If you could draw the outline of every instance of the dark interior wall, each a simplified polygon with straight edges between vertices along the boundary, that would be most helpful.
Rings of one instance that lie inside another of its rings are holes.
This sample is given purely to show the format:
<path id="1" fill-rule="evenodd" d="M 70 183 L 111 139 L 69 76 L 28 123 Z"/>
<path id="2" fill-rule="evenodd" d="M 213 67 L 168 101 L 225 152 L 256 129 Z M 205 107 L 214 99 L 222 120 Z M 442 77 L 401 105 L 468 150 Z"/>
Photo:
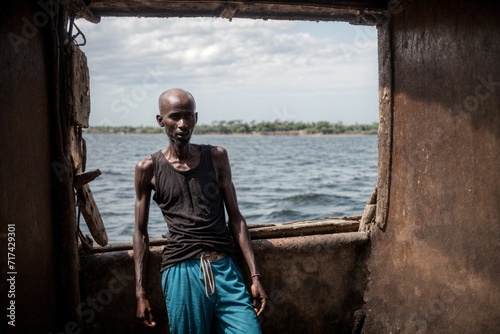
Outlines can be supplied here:
<path id="1" fill-rule="evenodd" d="M 50 138 L 50 106 L 49 67 L 53 60 L 47 56 L 47 25 L 41 24 L 40 8 L 35 1 L 10 1 L 2 5 L 0 31 L 0 57 L 1 69 L 0 92 L 1 99 L 0 128 L 1 147 L 0 182 L 1 262 L 2 327 L 12 318 L 5 318 L 13 312 L 5 310 L 15 301 L 15 327 L 8 325 L 8 332 L 25 333 L 48 333 L 56 321 L 56 274 L 54 264 L 54 250 L 51 181 L 52 176 Z M 15 227 L 15 249 L 8 249 L 14 254 L 13 263 L 7 263 L 7 246 L 13 246 L 7 242 L 8 223 Z M 9 268 L 7 264 L 12 264 L 16 267 Z M 14 271 L 18 274 L 7 274 Z"/>
<path id="2" fill-rule="evenodd" d="M 349 232 L 332 234 L 253 240 L 253 246 L 268 297 L 268 307 L 260 318 L 262 330 L 264 334 L 299 333 L 352 333 L 352 325 L 355 311 L 362 305 L 362 293 L 366 284 L 366 279 L 361 252 L 369 239 L 365 232 Z M 82 250 L 80 287 L 82 296 L 81 311 L 84 332 L 100 334 L 139 333 L 168 333 L 168 321 L 161 286 L 161 275 L 160 270 L 162 246 L 152 246 L 147 269 L 147 292 L 157 326 L 153 329 L 145 330 L 135 317 L 136 307 L 133 256 L 133 251 L 130 244 L 126 250 L 89 254 Z M 236 259 L 248 283 L 250 274 L 241 253 Z"/>
<path id="3" fill-rule="evenodd" d="M 384 231 L 376 230 L 372 236 L 372 248 L 369 262 L 370 282 L 365 296 L 367 317 L 364 328 L 366 333 L 497 333 L 500 320 L 500 293 L 498 289 L 500 274 L 498 261 L 500 233 L 500 65 L 500 6 L 492 1 L 462 1 L 411 1 L 403 4 L 403 11 L 393 17 L 391 29 L 393 65 L 393 135 L 391 176 L 388 220 Z"/>

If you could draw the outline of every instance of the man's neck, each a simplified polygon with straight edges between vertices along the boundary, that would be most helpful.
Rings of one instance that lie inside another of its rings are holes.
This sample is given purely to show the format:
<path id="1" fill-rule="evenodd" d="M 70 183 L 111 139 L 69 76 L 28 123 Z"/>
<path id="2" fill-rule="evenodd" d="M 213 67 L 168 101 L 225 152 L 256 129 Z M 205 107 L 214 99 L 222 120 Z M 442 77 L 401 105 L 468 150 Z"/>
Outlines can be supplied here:
<path id="1" fill-rule="evenodd" d="M 171 142 L 168 148 L 167 149 L 167 154 L 172 158 L 177 159 L 181 161 L 188 159 L 191 157 L 191 144 L 189 143 L 182 145 L 175 144 Z"/>
<path id="2" fill-rule="evenodd" d="M 167 160 L 171 163 L 174 168 L 178 170 L 185 171 L 189 170 L 195 167 L 199 164 L 201 151 L 196 146 L 189 143 L 181 146 L 171 144 L 167 148 L 165 152 L 165 156 Z"/>

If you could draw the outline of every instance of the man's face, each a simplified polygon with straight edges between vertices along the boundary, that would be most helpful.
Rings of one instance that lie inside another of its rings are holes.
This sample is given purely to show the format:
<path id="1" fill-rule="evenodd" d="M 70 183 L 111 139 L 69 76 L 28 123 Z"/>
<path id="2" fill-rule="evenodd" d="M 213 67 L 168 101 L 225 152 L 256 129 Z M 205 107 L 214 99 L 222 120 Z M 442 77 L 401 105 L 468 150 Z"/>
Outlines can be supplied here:
<path id="1" fill-rule="evenodd" d="M 183 146 L 189 143 L 197 120 L 197 113 L 195 112 L 193 104 L 188 101 L 176 103 L 171 104 L 170 108 L 164 109 L 161 115 L 157 116 L 158 125 L 165 127 L 165 132 L 173 144 L 177 146 Z"/>

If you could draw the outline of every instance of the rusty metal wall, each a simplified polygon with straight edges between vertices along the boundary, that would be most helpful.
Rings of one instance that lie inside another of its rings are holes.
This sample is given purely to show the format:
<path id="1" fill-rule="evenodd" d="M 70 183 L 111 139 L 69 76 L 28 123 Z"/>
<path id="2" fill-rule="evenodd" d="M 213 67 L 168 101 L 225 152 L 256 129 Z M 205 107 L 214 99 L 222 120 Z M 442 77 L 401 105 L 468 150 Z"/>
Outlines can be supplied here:
<path id="1" fill-rule="evenodd" d="M 50 332 L 56 322 L 57 296 L 56 288 L 57 277 L 54 259 L 53 219 L 52 204 L 50 130 L 50 118 L 49 78 L 48 69 L 51 59 L 47 57 L 45 40 L 47 36 L 42 26 L 36 26 L 33 19 L 41 9 L 34 3 L 25 1 L 2 5 L 0 54 L 2 77 L 0 84 L 2 110 L 0 114 L 1 158 L 0 168 L 1 238 L 1 275 L 3 323 L 10 321 L 4 314 L 11 315 L 12 311 L 5 311 L 14 302 L 15 327 L 9 325 L 5 326 L 18 332 Z M 7 232 L 14 230 L 15 241 L 7 244 Z M 7 246 L 14 256 L 13 263 L 7 263 Z M 14 290 L 12 297 L 5 298 Z"/>
<path id="2" fill-rule="evenodd" d="M 492 1 L 416 1 L 404 2 L 402 11 L 393 16 L 392 25 L 388 28 L 393 50 L 379 50 L 383 54 L 392 54 L 393 110 L 392 141 L 388 219 L 384 229 L 373 232 L 371 255 L 369 260 L 370 282 L 365 296 L 367 317 L 364 327 L 365 333 L 497 333 L 500 320 L 500 294 L 498 287 L 500 276 L 498 261 L 500 233 L 500 69 L 500 24 L 498 18 L 499 4 Z"/>
<path id="3" fill-rule="evenodd" d="M 73 197 L 71 159 L 69 153 L 66 73 L 62 42 L 66 33 L 65 21 L 67 17 L 66 8 L 58 1 L 24 0 L 2 4 L 0 31 L 0 57 L 2 76 L 0 83 L 1 100 L 0 131 L 2 158 L 0 166 L 0 209 L 2 257 L 0 261 L 2 276 L 0 282 L 2 297 L 2 306 L 8 316 L 4 320 L 7 327 L 21 333 L 73 332 L 78 329 L 80 318 L 77 311 L 79 300 L 75 210 Z M 8 262 L 7 252 L 11 253 L 11 262 Z M 12 324 L 7 323 L 14 318 Z"/>
<path id="4" fill-rule="evenodd" d="M 363 232 L 350 232 L 325 235 L 255 240 L 253 242 L 257 260 L 269 300 L 267 309 L 260 319 L 264 333 L 351 333 L 355 313 L 362 305 L 362 294 L 367 282 L 366 268 L 363 264 L 363 250 L 368 240 L 367 234 Z M 80 307 L 85 333 L 168 333 L 168 322 L 160 282 L 161 247 L 154 246 L 148 264 L 148 273 L 147 292 L 154 311 L 157 327 L 148 331 L 136 320 L 135 278 L 133 266 L 132 250 L 116 251 L 89 255 L 81 254 L 81 281 L 82 303 Z M 245 264 L 240 256 L 238 262 L 245 273 Z"/>

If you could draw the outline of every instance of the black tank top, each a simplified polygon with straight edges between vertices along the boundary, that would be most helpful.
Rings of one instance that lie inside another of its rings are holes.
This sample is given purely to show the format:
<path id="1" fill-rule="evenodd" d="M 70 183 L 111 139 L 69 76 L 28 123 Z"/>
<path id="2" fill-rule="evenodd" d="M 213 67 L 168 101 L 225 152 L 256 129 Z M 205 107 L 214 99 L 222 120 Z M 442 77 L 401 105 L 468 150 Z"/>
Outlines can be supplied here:
<path id="1" fill-rule="evenodd" d="M 199 165 L 187 171 L 180 171 L 174 168 L 160 150 L 152 155 L 155 183 L 153 199 L 158 205 L 168 226 L 167 243 L 163 250 L 161 272 L 176 263 L 196 256 L 205 251 L 214 251 L 226 253 L 230 256 L 234 255 L 233 241 L 226 223 L 223 198 L 211 156 L 211 145 L 201 145 L 201 153 Z"/>

